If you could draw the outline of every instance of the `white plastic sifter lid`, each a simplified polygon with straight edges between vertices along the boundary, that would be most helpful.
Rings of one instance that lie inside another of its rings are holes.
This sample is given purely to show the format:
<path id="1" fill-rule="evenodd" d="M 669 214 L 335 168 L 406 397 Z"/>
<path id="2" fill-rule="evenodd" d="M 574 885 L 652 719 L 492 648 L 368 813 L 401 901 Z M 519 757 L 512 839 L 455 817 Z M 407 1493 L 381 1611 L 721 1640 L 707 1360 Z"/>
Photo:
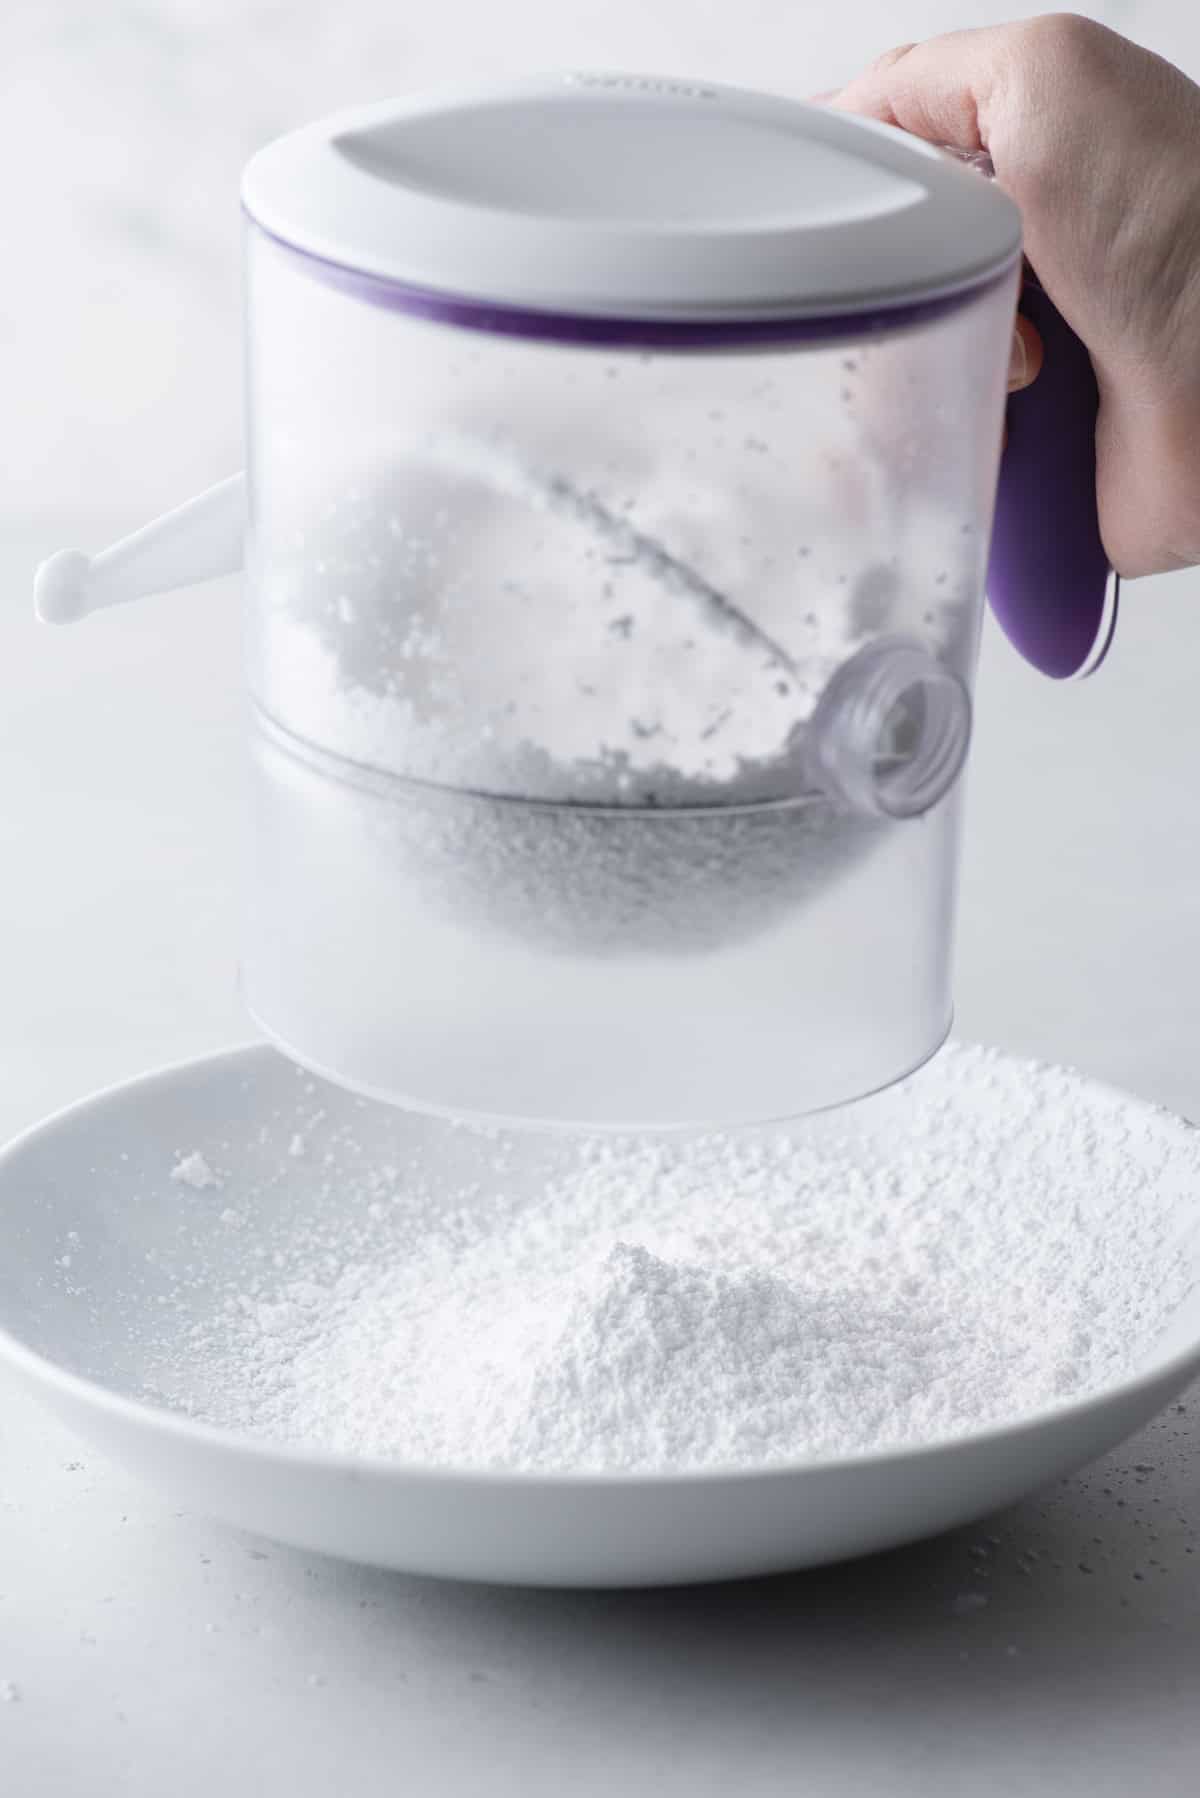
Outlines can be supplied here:
<path id="1" fill-rule="evenodd" d="M 280 139 L 254 156 L 244 176 L 243 199 L 250 217 L 283 243 L 350 271 L 453 298 L 583 317 L 720 322 L 854 314 L 936 299 L 985 281 L 1020 252 L 1019 212 L 1000 190 L 936 150 L 896 130 L 811 104 L 720 87 L 622 75 L 566 74 L 387 102 L 343 112 Z"/>

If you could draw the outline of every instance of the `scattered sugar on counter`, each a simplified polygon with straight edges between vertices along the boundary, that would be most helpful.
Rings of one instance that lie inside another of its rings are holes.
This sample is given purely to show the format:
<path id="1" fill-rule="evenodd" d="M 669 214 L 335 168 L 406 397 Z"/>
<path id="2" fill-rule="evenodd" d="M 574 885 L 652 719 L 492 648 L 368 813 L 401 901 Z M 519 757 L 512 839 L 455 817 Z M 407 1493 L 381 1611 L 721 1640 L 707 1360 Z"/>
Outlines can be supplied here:
<path id="1" fill-rule="evenodd" d="M 1154 1189 L 1168 1152 L 1071 1075 L 956 1049 L 874 1107 L 885 1126 L 860 1139 L 834 1116 L 776 1131 L 690 1138 L 593 1138 L 558 1145 L 552 1172 L 532 1196 L 511 1173 L 523 1139 L 495 1131 L 484 1140 L 494 1185 L 450 1190 L 419 1168 L 389 1169 L 362 1183 L 361 1199 L 299 1224 L 283 1255 L 267 1255 L 228 1292 L 223 1319 L 196 1324 L 184 1359 L 158 1384 L 198 1416 L 266 1437 L 424 1464 L 581 1472 L 755 1466 L 946 1438 L 1100 1388 L 1136 1365 L 1188 1288 L 1184 1262 L 1165 1249 Z M 1181 1133 L 1170 1151 L 1200 1170 L 1193 1134 Z"/>

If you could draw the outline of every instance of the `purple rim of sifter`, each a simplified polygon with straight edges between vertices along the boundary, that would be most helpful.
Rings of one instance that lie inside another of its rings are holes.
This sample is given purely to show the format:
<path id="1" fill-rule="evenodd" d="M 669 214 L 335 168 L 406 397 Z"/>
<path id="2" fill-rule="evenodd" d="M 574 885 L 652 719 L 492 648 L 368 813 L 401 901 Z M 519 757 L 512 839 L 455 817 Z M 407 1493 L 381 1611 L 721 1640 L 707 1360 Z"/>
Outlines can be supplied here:
<path id="1" fill-rule="evenodd" d="M 768 347 L 878 334 L 932 322 L 951 314 L 1006 280 L 1012 268 L 1012 260 L 966 287 L 926 299 L 885 304 L 864 311 L 791 317 L 708 320 L 637 319 L 530 309 L 442 292 L 377 276 L 302 249 L 271 232 L 247 211 L 245 215 L 252 228 L 288 255 L 304 264 L 314 278 L 365 303 L 442 325 L 484 333 L 561 344 L 616 348 L 671 350 Z"/>

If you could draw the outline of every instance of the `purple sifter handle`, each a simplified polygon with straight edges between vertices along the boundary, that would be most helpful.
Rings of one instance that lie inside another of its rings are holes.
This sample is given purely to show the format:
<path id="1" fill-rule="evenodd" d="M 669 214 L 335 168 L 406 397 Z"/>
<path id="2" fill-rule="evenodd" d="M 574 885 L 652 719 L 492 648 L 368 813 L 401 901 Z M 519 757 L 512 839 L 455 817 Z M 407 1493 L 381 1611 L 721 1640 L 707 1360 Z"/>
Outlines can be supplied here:
<path id="1" fill-rule="evenodd" d="M 989 601 L 1000 626 L 1017 651 L 1038 670 L 1058 680 L 1095 671 L 1107 652 L 1115 629 L 1119 579 L 1109 564 L 1101 539 L 1097 511 L 1095 434 L 1099 389 L 1088 352 L 1032 275 L 1027 275 L 1019 309 L 1037 328 L 1046 347 L 1043 366 L 1032 386 L 1008 398 L 1008 439 L 999 474 L 987 586 Z"/>

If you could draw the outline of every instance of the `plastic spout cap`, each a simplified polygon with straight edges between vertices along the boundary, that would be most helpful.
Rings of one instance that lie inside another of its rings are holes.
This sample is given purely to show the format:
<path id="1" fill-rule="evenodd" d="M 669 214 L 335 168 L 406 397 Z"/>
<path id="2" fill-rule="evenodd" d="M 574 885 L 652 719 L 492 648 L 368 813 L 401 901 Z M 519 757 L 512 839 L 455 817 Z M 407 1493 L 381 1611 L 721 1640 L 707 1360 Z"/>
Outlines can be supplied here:
<path id="1" fill-rule="evenodd" d="M 814 782 L 843 810 L 866 818 L 915 819 L 931 809 L 952 789 L 964 766 L 971 736 L 972 718 L 970 695 L 960 678 L 914 638 L 889 634 L 867 645 L 833 674 L 813 715 L 808 753 Z"/>

